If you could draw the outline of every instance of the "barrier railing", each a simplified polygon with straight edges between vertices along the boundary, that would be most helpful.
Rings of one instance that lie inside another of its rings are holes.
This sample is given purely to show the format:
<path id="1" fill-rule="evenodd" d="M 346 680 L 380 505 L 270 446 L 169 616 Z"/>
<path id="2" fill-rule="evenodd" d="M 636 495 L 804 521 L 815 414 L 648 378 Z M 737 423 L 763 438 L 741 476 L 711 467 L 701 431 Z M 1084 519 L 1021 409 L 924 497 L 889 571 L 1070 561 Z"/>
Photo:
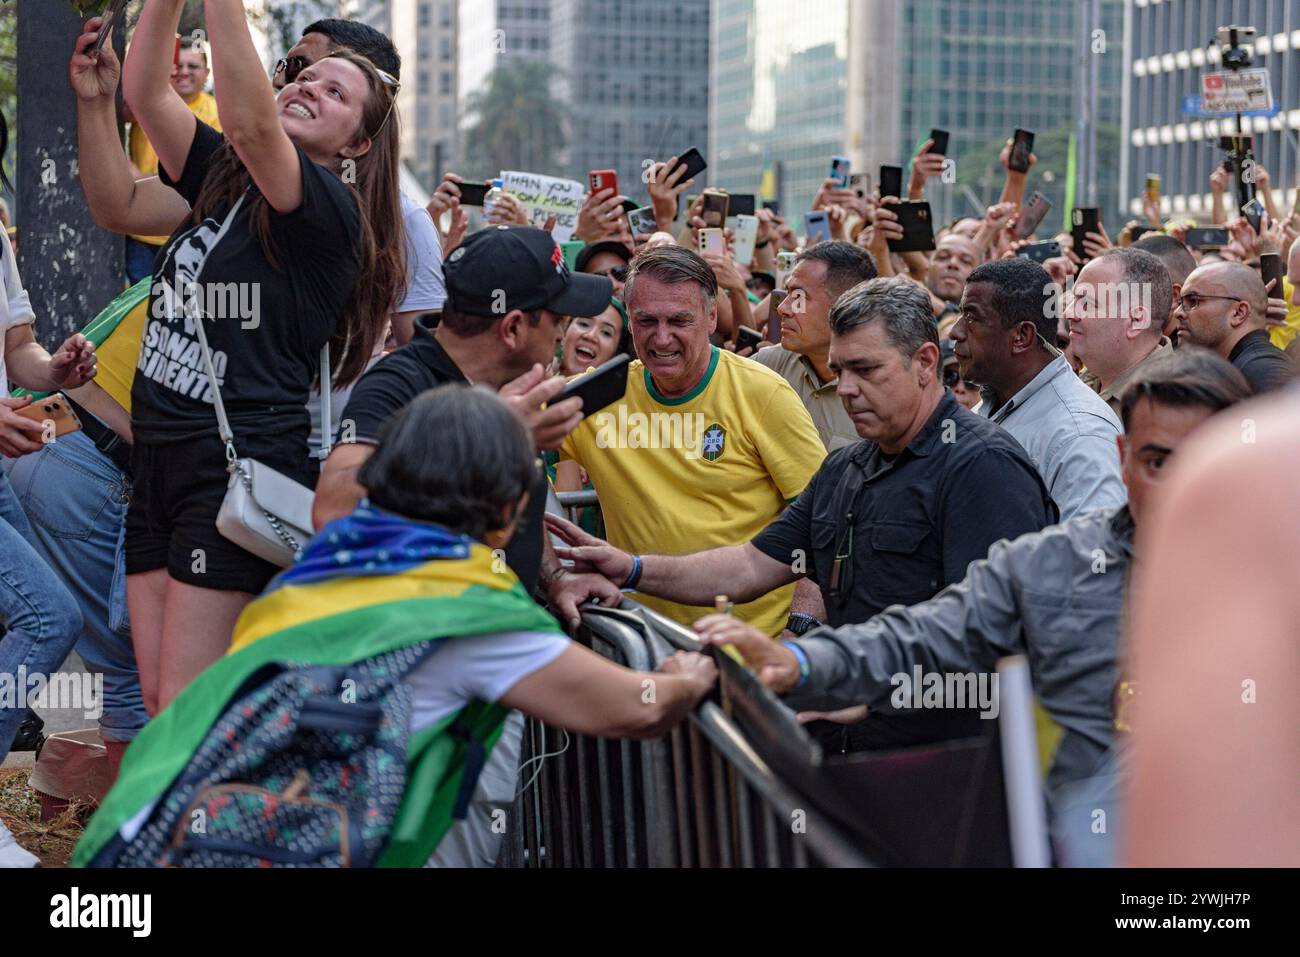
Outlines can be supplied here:
<path id="1" fill-rule="evenodd" d="M 665 739 L 643 742 L 595 739 L 554 729 L 534 720 L 527 722 L 521 754 L 520 789 L 500 864 L 519 867 L 640 867 L 867 866 L 870 862 L 839 827 L 778 777 L 728 715 L 724 706 L 706 700 Z M 628 667 L 648 671 L 678 648 L 699 649 L 688 631 L 627 600 L 620 609 L 586 608 L 576 640 Z"/>
<path id="2" fill-rule="evenodd" d="M 939 866 L 1045 866 L 1050 854 L 1032 723 L 1032 694 L 1023 657 L 1001 661 L 1001 713 L 980 736 L 894 751 L 825 756 L 792 713 L 728 655 L 718 654 L 720 701 L 706 700 L 666 738 L 649 742 L 595 740 L 529 721 L 523 739 L 519 793 L 500 864 L 519 867 L 769 867 L 900 865 Z M 587 606 L 576 640 L 631 669 L 651 670 L 675 650 L 700 650 L 691 631 L 627 599 L 618 610 Z"/>

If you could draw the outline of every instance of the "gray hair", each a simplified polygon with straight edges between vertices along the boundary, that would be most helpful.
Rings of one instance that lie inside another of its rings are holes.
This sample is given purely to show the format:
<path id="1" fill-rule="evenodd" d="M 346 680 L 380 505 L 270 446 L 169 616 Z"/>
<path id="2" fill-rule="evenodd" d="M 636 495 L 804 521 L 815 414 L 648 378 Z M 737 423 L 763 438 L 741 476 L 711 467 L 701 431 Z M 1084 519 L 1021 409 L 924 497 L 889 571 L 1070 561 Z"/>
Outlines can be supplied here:
<path id="1" fill-rule="evenodd" d="M 1166 264 L 1160 257 L 1145 249 L 1131 246 L 1109 248 L 1099 258 L 1118 260 L 1123 270 L 1123 282 L 1138 285 L 1142 288 L 1150 291 L 1151 327 L 1155 335 L 1159 335 L 1172 310 L 1172 277 Z"/>
<path id="2" fill-rule="evenodd" d="M 833 335 L 843 335 L 874 319 L 884 320 L 886 337 L 903 357 L 905 365 L 910 365 L 911 357 L 926 342 L 939 346 L 937 327 L 929 294 L 926 289 L 907 277 L 894 276 L 875 278 L 858 284 L 843 294 L 835 303 L 828 318 Z"/>
<path id="3" fill-rule="evenodd" d="M 646 249 L 632 259 L 624 280 L 623 301 L 630 311 L 635 283 L 640 276 L 645 275 L 669 285 L 692 282 L 700 286 L 706 312 L 718 293 L 717 279 L 711 266 L 696 253 L 680 245 L 662 245 Z"/>

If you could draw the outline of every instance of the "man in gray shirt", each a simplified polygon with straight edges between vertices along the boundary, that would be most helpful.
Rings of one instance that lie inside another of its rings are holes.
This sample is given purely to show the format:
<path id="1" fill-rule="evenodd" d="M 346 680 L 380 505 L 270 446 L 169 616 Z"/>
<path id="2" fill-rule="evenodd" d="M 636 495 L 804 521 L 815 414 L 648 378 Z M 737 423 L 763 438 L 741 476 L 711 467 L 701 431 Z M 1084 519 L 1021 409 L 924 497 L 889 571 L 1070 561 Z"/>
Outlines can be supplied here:
<path id="1" fill-rule="evenodd" d="M 1029 259 L 1018 258 L 985 263 L 970 273 L 961 301 L 959 320 L 951 331 L 962 377 L 980 383 L 983 399 L 976 412 L 1003 426 L 1028 452 L 1057 506 L 1063 521 L 1084 513 L 1123 505 L 1126 495 L 1121 478 L 1116 439 L 1122 432 L 1120 421 L 1104 400 L 1084 384 L 1052 343 L 1056 328 L 1056 288 L 1044 268 Z"/>
<path id="2" fill-rule="evenodd" d="M 915 697 L 898 694 L 921 670 L 926 680 L 938 676 L 943 687 L 959 686 L 948 677 L 983 676 L 986 686 L 1001 657 L 1026 654 L 1036 697 L 1065 731 L 1048 777 L 1050 789 L 1091 776 L 1112 743 L 1121 628 L 1135 527 L 1143 521 L 1169 461 L 1186 437 L 1211 415 L 1251 395 L 1245 379 L 1223 359 L 1204 350 L 1179 350 L 1146 362 L 1121 396 L 1126 435 L 1121 441 L 1128 504 L 1088 514 L 991 546 L 987 559 L 972 563 L 964 580 L 911 607 L 894 605 L 864 623 L 812 630 L 796 640 L 775 642 L 732 616 L 712 615 L 695 624 L 705 644 L 733 644 L 762 681 L 795 709 L 829 711 L 865 704 L 870 712 L 901 713 Z M 952 708 L 968 703 L 943 697 L 935 703 L 923 698 L 923 707 Z"/>

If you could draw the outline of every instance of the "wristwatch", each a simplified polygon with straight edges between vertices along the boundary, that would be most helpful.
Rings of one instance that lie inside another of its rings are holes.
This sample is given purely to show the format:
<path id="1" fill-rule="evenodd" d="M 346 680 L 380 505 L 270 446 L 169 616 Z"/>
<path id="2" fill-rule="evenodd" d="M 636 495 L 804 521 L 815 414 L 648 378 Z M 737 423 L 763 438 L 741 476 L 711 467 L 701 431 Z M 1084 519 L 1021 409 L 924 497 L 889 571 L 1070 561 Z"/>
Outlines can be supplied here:
<path id="1" fill-rule="evenodd" d="M 789 616 L 786 628 L 796 635 L 802 635 L 814 629 L 822 626 L 823 622 L 809 614 L 801 612 L 792 612 Z"/>

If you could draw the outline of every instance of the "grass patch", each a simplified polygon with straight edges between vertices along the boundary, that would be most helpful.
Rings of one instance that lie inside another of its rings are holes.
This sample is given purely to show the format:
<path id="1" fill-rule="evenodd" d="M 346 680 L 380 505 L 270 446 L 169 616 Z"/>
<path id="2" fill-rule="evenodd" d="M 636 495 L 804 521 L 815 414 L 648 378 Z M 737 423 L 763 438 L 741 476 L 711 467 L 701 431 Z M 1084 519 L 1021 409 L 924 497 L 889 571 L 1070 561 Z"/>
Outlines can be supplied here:
<path id="1" fill-rule="evenodd" d="M 40 800 L 28 783 L 30 769 L 0 769 L 0 817 L 21 846 L 41 858 L 43 867 L 67 867 L 92 806 L 84 803 L 74 803 L 49 822 L 42 822 L 40 816 Z"/>

